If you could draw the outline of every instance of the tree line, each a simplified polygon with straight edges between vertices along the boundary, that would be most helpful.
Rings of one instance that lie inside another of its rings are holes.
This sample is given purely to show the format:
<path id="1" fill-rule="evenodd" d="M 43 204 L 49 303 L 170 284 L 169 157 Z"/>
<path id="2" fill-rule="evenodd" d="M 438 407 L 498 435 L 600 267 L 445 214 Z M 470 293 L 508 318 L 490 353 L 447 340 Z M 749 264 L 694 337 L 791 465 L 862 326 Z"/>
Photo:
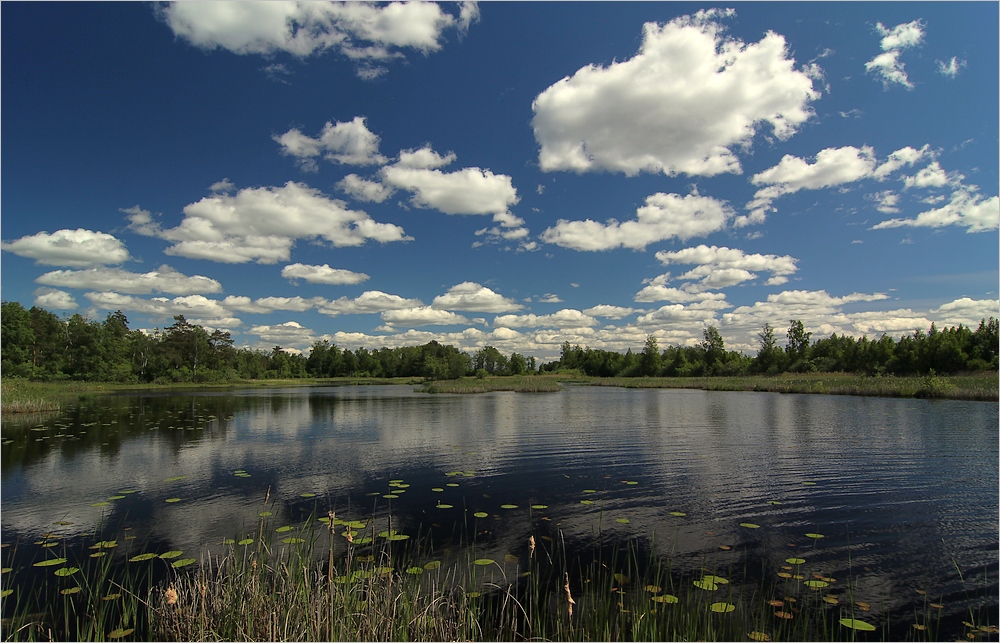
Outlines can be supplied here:
<path id="1" fill-rule="evenodd" d="M 149 333 L 129 328 L 127 317 L 120 311 L 108 314 L 103 322 L 88 320 L 78 313 L 63 319 L 37 305 L 27 310 L 18 302 L 2 302 L 0 317 L 0 368 L 4 376 L 46 380 L 64 379 L 132 383 L 209 382 L 308 377 L 418 377 L 428 379 L 451 379 L 473 374 L 508 375 L 535 371 L 535 358 L 514 353 L 507 357 L 490 345 L 470 355 L 452 346 L 432 341 L 422 346 L 347 350 L 325 341 L 315 342 L 306 356 L 277 347 L 267 351 L 235 346 L 229 331 L 206 329 L 175 315 L 173 325 Z"/>
<path id="2" fill-rule="evenodd" d="M 933 322 L 928 332 L 918 330 L 897 340 L 885 334 L 876 340 L 834 334 L 827 338 L 810 342 L 812 333 L 806 332 L 800 320 L 790 320 L 784 347 L 780 346 L 773 327 L 766 323 L 758 334 L 759 349 L 755 357 L 725 349 L 724 341 L 716 328 L 710 325 L 703 331 L 703 340 L 694 346 L 671 346 L 661 351 L 655 337 L 648 336 L 642 351 L 634 354 L 630 349 L 624 354 L 612 351 L 562 344 L 560 360 L 541 365 L 541 372 L 575 369 L 588 376 L 607 377 L 685 377 L 820 372 L 846 372 L 873 375 L 919 375 L 998 370 L 998 344 L 1000 340 L 1000 324 L 996 318 L 982 319 L 975 331 L 962 325 L 938 330 Z"/>
<path id="3" fill-rule="evenodd" d="M 507 356 L 491 345 L 470 353 L 433 341 L 421 346 L 347 350 L 326 341 L 315 341 L 307 356 L 275 347 L 268 351 L 235 346 L 228 330 L 208 330 L 177 315 L 172 325 L 149 333 L 129 328 L 126 316 L 120 310 L 109 314 L 103 322 L 91 321 L 77 313 L 65 319 L 37 306 L 27 310 L 19 302 L 2 302 L 0 313 L 0 369 L 3 375 L 41 380 L 67 379 L 132 383 L 207 382 L 310 377 L 417 377 L 427 379 L 453 379 L 469 375 L 514 375 L 566 371 L 601 377 L 678 377 L 821 372 L 908 375 L 997 370 L 1000 327 L 996 318 L 983 319 L 976 330 L 961 325 L 938 330 L 933 323 L 927 333 L 918 330 L 897 340 L 885 335 L 875 340 L 835 334 L 812 342 L 801 321 L 791 319 L 782 348 L 773 327 L 766 323 L 758 335 L 759 349 L 755 357 L 726 349 L 722 336 L 713 325 L 703 330 L 703 340 L 694 346 L 669 346 L 661 351 L 655 337 L 649 335 L 641 352 L 620 352 L 562 344 L 560 359 L 538 366 L 536 359 L 515 352 Z"/>

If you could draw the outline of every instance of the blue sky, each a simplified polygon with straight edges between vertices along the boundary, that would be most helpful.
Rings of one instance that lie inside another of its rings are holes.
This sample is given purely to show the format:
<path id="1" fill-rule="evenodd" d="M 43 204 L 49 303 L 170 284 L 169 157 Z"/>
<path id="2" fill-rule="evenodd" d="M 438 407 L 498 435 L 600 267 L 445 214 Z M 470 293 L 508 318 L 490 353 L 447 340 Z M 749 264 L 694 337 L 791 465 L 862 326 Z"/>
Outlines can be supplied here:
<path id="1" fill-rule="evenodd" d="M 208 327 L 228 329 L 239 345 L 305 350 L 321 338 L 346 348 L 415 345 L 435 339 L 472 351 L 486 345 L 550 360 L 563 342 L 613 350 L 639 349 L 650 333 L 663 345 L 697 343 L 707 325 L 718 327 L 728 346 L 753 354 L 764 322 L 782 331 L 797 318 L 815 335 L 901 335 L 931 325 L 973 324 L 998 311 L 998 9 L 995 3 L 752 3 L 748 4 L 626 3 L 341 4 L 213 2 L 155 6 L 136 3 L 4 3 L 2 15 L 2 299 L 97 319 L 119 308 L 136 328 L 164 328 L 179 314 Z"/>

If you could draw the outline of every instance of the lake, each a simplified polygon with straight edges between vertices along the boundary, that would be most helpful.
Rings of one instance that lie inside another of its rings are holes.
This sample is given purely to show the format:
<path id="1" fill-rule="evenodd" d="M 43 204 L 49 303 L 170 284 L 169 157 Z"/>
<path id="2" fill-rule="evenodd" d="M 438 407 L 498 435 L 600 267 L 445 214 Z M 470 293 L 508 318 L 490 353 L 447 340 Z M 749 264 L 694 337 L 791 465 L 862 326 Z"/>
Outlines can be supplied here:
<path id="1" fill-rule="evenodd" d="M 121 560 L 140 551 L 180 550 L 195 558 L 257 528 L 260 511 L 272 511 L 273 526 L 300 524 L 310 513 L 356 519 L 392 516 L 394 530 L 428 536 L 437 548 L 451 547 L 473 511 L 489 514 L 475 523 L 479 553 L 500 558 L 525 549 L 528 535 L 541 527 L 583 551 L 596 539 L 642 539 L 652 556 L 668 556 L 676 574 L 694 574 L 704 567 L 741 566 L 779 574 L 788 557 L 807 558 L 811 569 L 852 584 L 854 596 L 871 604 L 866 620 L 889 620 L 893 632 L 905 632 L 927 600 L 941 605 L 943 638 L 965 637 L 962 622 L 972 610 L 998 624 L 998 405 L 994 403 L 665 389 L 626 389 L 572 386 L 553 394 L 430 395 L 406 386 L 344 386 L 120 395 L 87 399 L 61 413 L 41 418 L 4 418 L 0 494 L 4 564 L 28 578 L 32 563 L 51 554 L 43 545 L 55 542 L 80 556 L 104 533 L 127 534 L 111 555 Z"/>

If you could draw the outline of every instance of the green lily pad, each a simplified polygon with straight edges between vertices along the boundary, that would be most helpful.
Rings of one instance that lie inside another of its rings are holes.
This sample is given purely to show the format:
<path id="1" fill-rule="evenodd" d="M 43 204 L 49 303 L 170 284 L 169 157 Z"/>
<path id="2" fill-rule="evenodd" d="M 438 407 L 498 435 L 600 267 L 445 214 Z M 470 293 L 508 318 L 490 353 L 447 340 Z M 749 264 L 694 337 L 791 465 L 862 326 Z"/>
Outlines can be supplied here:
<path id="1" fill-rule="evenodd" d="M 685 517 L 687 514 L 685 512 L 677 511 L 673 511 L 669 513 L 671 516 L 680 517 Z"/>
<path id="2" fill-rule="evenodd" d="M 731 612 L 735 610 L 735 605 L 730 603 L 722 602 L 717 602 L 710 605 L 710 610 L 717 613 L 726 613 Z"/>
<path id="3" fill-rule="evenodd" d="M 434 487 L 436 488 L 431 488 L 431 491 L 436 492 L 443 492 L 444 490 L 444 488 L 438 487 Z"/>
<path id="4" fill-rule="evenodd" d="M 187 477 L 186 475 L 178 475 L 180 476 L 176 476 L 164 479 L 163 482 L 171 482 L 178 481 L 184 479 L 188 478 Z"/>
<path id="5" fill-rule="evenodd" d="M 288 537 L 281 539 L 281 542 L 285 544 L 297 544 L 306 543 L 305 539 L 297 537 Z"/>
<path id="6" fill-rule="evenodd" d="M 79 568 L 75 567 L 65 567 L 63 568 L 57 569 L 54 573 L 56 576 L 63 577 L 69 576 L 79 571 Z"/>
<path id="7" fill-rule="evenodd" d="M 431 561 L 425 564 L 424 564 L 423 568 L 428 571 L 440 568 L 441 564 L 441 560 L 434 560 L 436 561 Z"/>
<path id="8" fill-rule="evenodd" d="M 108 501 L 98 501 L 100 502 L 93 503 L 89 506 L 95 507 L 99 507 L 110 506 L 111 503 Z"/>
<path id="9" fill-rule="evenodd" d="M 4 574 L 9 573 L 14 570 L 13 569 L 9 567 L 2 567 L 4 568 L 0 568 L 0 574 Z"/>
<path id="10" fill-rule="evenodd" d="M 841 618 L 839 621 L 842 626 L 861 631 L 875 631 L 876 627 L 869 623 L 857 619 L 849 618 Z"/>
<path id="11" fill-rule="evenodd" d="M 768 502 L 771 505 L 779 505 L 783 504 L 779 501 L 772 501 L 774 500 Z"/>
<path id="12" fill-rule="evenodd" d="M 225 538 L 221 541 L 223 545 L 233 545 L 236 543 L 235 539 L 229 538 Z"/>
<path id="13" fill-rule="evenodd" d="M 244 538 L 237 542 L 238 545 L 244 546 L 252 544 L 255 540 L 252 538 Z"/>
<path id="14" fill-rule="evenodd" d="M 755 523 L 743 522 L 745 523 L 740 523 L 740 526 L 745 528 L 752 529 L 759 529 L 760 525 Z"/>
<path id="15" fill-rule="evenodd" d="M 708 591 L 713 591 L 718 589 L 718 585 L 710 580 L 707 581 L 703 579 L 692 582 L 694 585 L 700 589 Z"/>
<path id="16" fill-rule="evenodd" d="M 620 518 L 616 519 L 616 522 L 622 524 L 627 524 L 631 521 L 630 520 L 626 518 Z"/>
<path id="17" fill-rule="evenodd" d="M 702 577 L 702 581 L 714 583 L 719 584 L 729 584 L 729 580 L 723 577 L 712 575 L 706 575 Z"/>
<path id="18" fill-rule="evenodd" d="M 63 595 L 70 595 L 78 593 L 83 589 L 79 586 L 74 587 L 61 590 L 60 593 Z"/>
<path id="19" fill-rule="evenodd" d="M 179 568 L 187 566 L 192 564 L 196 562 L 196 559 L 192 558 L 182 558 L 184 559 L 179 559 L 170 564 L 174 568 Z"/>
<path id="20" fill-rule="evenodd" d="M 407 574 L 418 575 L 423 574 L 425 570 L 423 567 L 413 566 L 415 567 L 409 567 L 405 570 Z"/>
<path id="21" fill-rule="evenodd" d="M 314 497 L 317 495 L 315 493 L 309 492 L 305 492 L 300 494 L 300 496 L 304 498 L 309 498 Z"/>
<path id="22" fill-rule="evenodd" d="M 826 537 L 822 534 L 816 533 L 806 533 L 805 536 L 809 538 L 816 539 L 820 539 Z"/>
<path id="23" fill-rule="evenodd" d="M 502 509 L 508 509 L 506 510 L 514 509 L 518 508 L 518 505 L 512 504 L 503 504 L 499 507 Z"/>
<path id="24" fill-rule="evenodd" d="M 541 504 L 535 504 L 531 505 L 531 509 L 540 510 L 547 509 L 549 505 Z"/>
<path id="25" fill-rule="evenodd" d="M 623 574 L 619 573 L 614 573 L 613 577 L 616 582 L 623 585 L 629 583 L 630 581 L 629 577 Z"/>
<path id="26" fill-rule="evenodd" d="M 121 597 L 121 593 L 112 593 L 106 595 L 102 597 L 102 601 L 110 601 L 115 600 Z"/>
<path id="27" fill-rule="evenodd" d="M 135 631 L 134 628 L 128 628 L 126 629 L 120 628 L 113 630 L 108 634 L 109 638 L 114 639 L 123 638 L 121 637 L 127 636 Z"/>
<path id="28" fill-rule="evenodd" d="M 661 603 L 666 603 L 670 604 L 679 602 L 678 597 L 668 594 L 664 594 L 662 595 L 651 596 L 651 600 Z"/>
<path id="29" fill-rule="evenodd" d="M 357 520 L 349 521 L 342 523 L 345 526 L 349 527 L 353 529 L 362 529 L 366 528 L 367 524 L 365 521 Z"/>
<path id="30" fill-rule="evenodd" d="M 406 540 L 410 538 L 410 536 L 405 534 L 393 534 L 387 537 L 387 541 L 399 541 Z"/>
<path id="31" fill-rule="evenodd" d="M 458 487 L 461 486 L 457 483 L 446 483 L 446 486 L 449 487 Z"/>
<path id="32" fill-rule="evenodd" d="M 294 527 L 290 525 L 286 525 L 278 528 L 275 531 L 278 533 L 285 533 L 293 530 L 295 528 Z"/>
<path id="33" fill-rule="evenodd" d="M 810 481 L 805 481 L 801 484 L 808 486 L 813 486 L 817 484 L 816 482 Z"/>
<path id="34" fill-rule="evenodd" d="M 167 503 L 176 503 L 181 501 L 181 498 L 175 497 L 171 498 L 169 498 L 164 501 Z"/>
<path id="35" fill-rule="evenodd" d="M 806 563 L 805 559 L 800 558 L 796 557 L 787 558 L 786 561 L 784 561 L 792 565 L 800 565 Z"/>
<path id="36" fill-rule="evenodd" d="M 816 579 L 804 581 L 804 585 L 813 589 L 820 589 L 829 586 L 828 582 L 821 580 Z"/>
<path id="37" fill-rule="evenodd" d="M 465 594 L 469 598 L 477 598 L 481 596 L 481 592 L 477 591 L 470 591 Z"/>
<path id="38" fill-rule="evenodd" d="M 580 504 L 586 505 L 590 505 L 594 504 L 594 502 L 590 500 L 582 500 L 581 499 Z"/>
<path id="39" fill-rule="evenodd" d="M 444 503 L 440 503 L 436 505 L 436 508 L 441 509 L 448 509 L 453 508 L 453 505 Z"/>
<path id="40" fill-rule="evenodd" d="M 123 495 L 112 495 L 107 498 L 107 500 L 111 500 L 111 501 L 123 499 L 126 497 Z"/>
<path id="41" fill-rule="evenodd" d="M 269 511 L 262 511 L 257 515 L 260 517 L 269 517 L 273 515 L 273 512 Z"/>
<path id="42" fill-rule="evenodd" d="M 99 541 L 90 547 L 90 549 L 105 549 L 114 548 L 118 546 L 117 541 Z"/>
<path id="43" fill-rule="evenodd" d="M 586 489 L 582 491 L 585 493 L 595 493 L 598 491 L 594 489 Z"/>
<path id="44" fill-rule="evenodd" d="M 489 514 L 485 512 L 476 512 L 472 515 L 477 518 L 487 518 Z"/>
<path id="45" fill-rule="evenodd" d="M 480 566 L 485 566 L 494 564 L 496 562 L 492 559 L 486 558 L 481 558 L 473 561 L 475 565 Z"/>
<path id="46" fill-rule="evenodd" d="M 12 594 L 13 593 L 13 589 L 3 589 L 0 593 L 0 598 L 4 598 Z"/>
<path id="47" fill-rule="evenodd" d="M 131 562 L 139 562 L 149 560 L 157 557 L 157 554 L 153 553 L 142 553 L 127 559 Z"/>
<path id="48" fill-rule="evenodd" d="M 177 558 L 183 554 L 183 551 L 177 550 L 173 550 L 166 552 L 159 555 L 159 558 L 164 559 L 172 559 Z"/>
<path id="49" fill-rule="evenodd" d="M 135 489 L 124 489 L 126 490 L 122 490 L 118 491 L 118 494 L 126 495 L 133 494 L 137 492 Z"/>
<path id="50" fill-rule="evenodd" d="M 37 562 L 32 565 L 38 567 L 47 567 L 52 566 L 61 565 L 67 562 L 67 558 L 54 558 Z"/>
<path id="51" fill-rule="evenodd" d="M 400 497 L 396 494 L 383 494 L 383 498 L 390 499 L 397 499 Z"/>
<path id="52" fill-rule="evenodd" d="M 637 485 L 639 484 L 638 481 L 626 481 L 625 484 L 630 485 Z"/>

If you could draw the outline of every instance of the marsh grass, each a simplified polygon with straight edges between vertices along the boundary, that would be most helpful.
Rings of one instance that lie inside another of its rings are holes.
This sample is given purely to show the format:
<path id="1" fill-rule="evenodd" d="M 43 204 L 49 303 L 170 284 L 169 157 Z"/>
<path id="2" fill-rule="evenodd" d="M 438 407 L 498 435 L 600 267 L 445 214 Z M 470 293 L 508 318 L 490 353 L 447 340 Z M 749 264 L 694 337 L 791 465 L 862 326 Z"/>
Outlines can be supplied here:
<path id="1" fill-rule="evenodd" d="M 435 381 L 425 384 L 421 391 L 431 393 L 481 393 L 497 391 L 531 392 L 554 392 L 563 390 L 558 378 L 543 376 L 488 376 L 482 378 L 468 377 L 456 380 L 443 380 Z"/>
<path id="2" fill-rule="evenodd" d="M 633 388 L 680 388 L 727 391 L 754 391 L 788 393 L 810 393 L 865 396 L 935 398 L 981 401 L 997 401 L 1000 378 L 993 372 L 958 375 L 938 375 L 903 377 L 889 376 L 869 376 L 835 373 L 796 375 L 681 378 L 599 378 L 591 381 L 591 385 Z"/>

